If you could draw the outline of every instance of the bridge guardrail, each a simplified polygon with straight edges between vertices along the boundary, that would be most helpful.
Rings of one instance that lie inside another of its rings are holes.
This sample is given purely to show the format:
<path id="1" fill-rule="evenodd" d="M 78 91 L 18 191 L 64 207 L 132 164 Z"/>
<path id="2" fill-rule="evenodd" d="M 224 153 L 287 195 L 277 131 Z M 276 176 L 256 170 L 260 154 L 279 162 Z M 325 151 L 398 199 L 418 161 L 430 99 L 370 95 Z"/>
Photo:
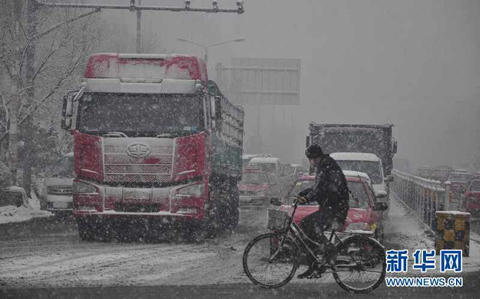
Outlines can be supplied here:
<path id="1" fill-rule="evenodd" d="M 429 226 L 434 232 L 436 227 L 436 211 L 449 211 L 453 207 L 450 205 L 451 197 L 450 186 L 452 185 L 448 181 L 444 183 L 419 177 L 396 170 L 392 170 L 392 174 L 394 177 L 394 181 L 390 185 L 390 190 L 405 204 L 412 209 L 419 219 Z"/>

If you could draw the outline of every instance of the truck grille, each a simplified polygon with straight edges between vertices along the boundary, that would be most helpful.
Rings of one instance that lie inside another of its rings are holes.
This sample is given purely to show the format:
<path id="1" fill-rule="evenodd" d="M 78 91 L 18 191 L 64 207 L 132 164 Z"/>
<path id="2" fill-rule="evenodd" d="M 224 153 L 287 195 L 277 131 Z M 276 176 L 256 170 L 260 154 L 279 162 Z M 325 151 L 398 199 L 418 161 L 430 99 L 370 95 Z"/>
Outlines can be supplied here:
<path id="1" fill-rule="evenodd" d="M 250 191 L 240 191 L 240 195 L 243 196 L 252 196 L 256 195 L 256 192 Z"/>
<path id="2" fill-rule="evenodd" d="M 72 194 L 72 186 L 47 186 L 47 188 L 48 194 L 55 195 L 60 195 L 71 196 Z"/>
<path id="3" fill-rule="evenodd" d="M 169 140 L 154 138 L 141 138 L 137 139 L 115 138 L 105 138 L 104 151 L 105 175 L 104 182 L 127 183 L 164 183 L 171 182 L 173 162 L 173 140 Z M 132 157 L 127 154 L 127 148 L 133 143 L 141 143 L 150 148 L 149 154 L 144 157 Z"/>
<path id="4" fill-rule="evenodd" d="M 170 174 L 171 170 L 171 165 L 151 164 L 142 164 L 138 165 L 105 165 L 105 172 L 108 174 L 143 174 L 147 175 L 152 174 Z"/>
<path id="5" fill-rule="evenodd" d="M 159 211 L 159 205 L 157 204 L 149 204 L 131 205 L 120 203 L 116 203 L 114 209 L 117 212 L 127 212 L 148 213 L 155 213 Z"/>

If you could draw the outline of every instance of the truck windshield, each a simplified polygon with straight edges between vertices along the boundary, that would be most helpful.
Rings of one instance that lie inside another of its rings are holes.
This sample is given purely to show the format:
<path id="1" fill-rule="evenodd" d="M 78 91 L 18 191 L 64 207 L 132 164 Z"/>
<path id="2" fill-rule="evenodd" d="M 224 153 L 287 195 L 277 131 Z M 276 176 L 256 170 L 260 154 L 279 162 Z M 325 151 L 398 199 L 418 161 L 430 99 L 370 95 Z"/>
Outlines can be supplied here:
<path id="1" fill-rule="evenodd" d="M 338 160 L 337 162 L 343 171 L 344 170 L 357 171 L 366 173 L 371 179 L 373 184 L 381 184 L 383 180 L 383 176 L 380 162 L 370 161 L 365 161 L 343 160 Z"/>
<path id="2" fill-rule="evenodd" d="M 80 100 L 77 127 L 78 130 L 85 133 L 98 134 L 102 134 L 114 132 L 121 132 L 130 137 L 147 136 L 154 136 L 161 135 L 166 137 L 173 136 L 194 134 L 204 129 L 204 112 L 202 99 L 195 96 L 164 94 L 160 95 L 156 94 L 141 94 L 137 95 L 129 94 L 87 94 Z"/>

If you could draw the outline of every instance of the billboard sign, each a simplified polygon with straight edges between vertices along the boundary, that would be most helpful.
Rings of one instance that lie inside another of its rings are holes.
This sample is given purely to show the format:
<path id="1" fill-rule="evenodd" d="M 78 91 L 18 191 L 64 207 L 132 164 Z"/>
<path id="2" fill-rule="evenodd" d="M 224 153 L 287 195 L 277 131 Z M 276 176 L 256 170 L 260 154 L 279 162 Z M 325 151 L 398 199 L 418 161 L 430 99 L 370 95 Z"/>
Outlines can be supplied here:
<path id="1" fill-rule="evenodd" d="M 220 88 L 227 96 L 233 102 L 240 105 L 296 105 L 300 104 L 300 59 L 251 58 L 233 58 L 231 66 L 224 66 L 218 63 L 216 68 L 217 74 L 217 82 Z"/>

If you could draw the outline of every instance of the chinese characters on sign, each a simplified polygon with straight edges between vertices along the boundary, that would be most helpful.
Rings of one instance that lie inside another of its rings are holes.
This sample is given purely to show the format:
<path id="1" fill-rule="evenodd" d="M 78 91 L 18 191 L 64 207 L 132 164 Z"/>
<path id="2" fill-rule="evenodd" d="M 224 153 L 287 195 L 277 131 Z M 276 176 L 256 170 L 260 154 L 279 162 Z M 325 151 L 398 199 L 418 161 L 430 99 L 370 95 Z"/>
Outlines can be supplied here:
<path id="1" fill-rule="evenodd" d="M 408 270 L 408 265 L 409 259 L 408 250 L 388 250 L 386 253 L 386 257 L 387 273 L 406 273 Z M 445 273 L 449 271 L 456 273 L 462 273 L 462 250 L 441 250 L 439 260 L 441 273 Z M 435 250 L 418 249 L 412 254 L 413 258 L 412 270 L 419 270 L 424 273 L 431 269 L 432 270 L 436 269 L 437 263 Z"/>

